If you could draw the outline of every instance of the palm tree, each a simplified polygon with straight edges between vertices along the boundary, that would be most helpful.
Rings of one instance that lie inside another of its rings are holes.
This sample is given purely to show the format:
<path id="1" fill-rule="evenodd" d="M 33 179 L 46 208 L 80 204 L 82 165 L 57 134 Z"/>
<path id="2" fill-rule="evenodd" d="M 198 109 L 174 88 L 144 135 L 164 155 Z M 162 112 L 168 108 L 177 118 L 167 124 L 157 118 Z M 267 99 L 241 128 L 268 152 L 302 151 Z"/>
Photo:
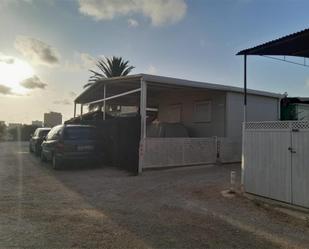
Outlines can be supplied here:
<path id="1" fill-rule="evenodd" d="M 93 70 L 89 70 L 89 71 L 94 74 L 89 78 L 88 83 L 84 85 L 84 89 L 85 88 L 93 84 L 99 80 L 105 78 L 124 76 L 128 75 L 135 67 L 133 66 L 129 66 L 129 61 L 124 61 L 123 57 L 118 57 L 114 56 L 110 58 L 105 57 L 104 59 L 98 59 L 96 65 L 101 71 L 100 73 Z"/>

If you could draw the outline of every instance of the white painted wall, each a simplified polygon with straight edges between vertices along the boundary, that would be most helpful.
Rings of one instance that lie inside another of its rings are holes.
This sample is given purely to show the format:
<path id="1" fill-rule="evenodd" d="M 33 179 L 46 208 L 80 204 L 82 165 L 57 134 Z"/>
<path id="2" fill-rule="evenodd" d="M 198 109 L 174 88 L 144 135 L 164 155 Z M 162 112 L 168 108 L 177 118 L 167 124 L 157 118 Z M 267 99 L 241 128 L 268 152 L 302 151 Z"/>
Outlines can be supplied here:
<path id="1" fill-rule="evenodd" d="M 191 137 L 209 137 L 213 136 L 234 138 L 236 142 L 241 140 L 243 116 L 243 94 L 241 93 L 206 90 L 200 90 L 186 90 L 171 92 L 166 92 L 158 96 L 159 108 L 158 116 L 160 122 L 171 122 L 171 119 L 175 119 L 174 115 L 171 114 L 171 110 L 176 106 L 181 110 L 181 121 L 188 129 Z M 277 98 L 248 94 L 247 113 L 247 121 L 278 121 L 279 113 L 278 99 Z M 195 109 L 195 103 L 205 101 L 210 101 L 211 105 L 211 118 L 209 122 L 196 122 L 194 117 Z M 177 113 L 177 120 L 178 118 L 178 111 Z"/>
<path id="2" fill-rule="evenodd" d="M 278 120 L 279 114 L 278 99 L 269 97 L 254 95 L 247 95 L 247 121 L 274 121 Z M 243 94 L 241 93 L 228 92 L 226 96 L 226 136 L 229 137 L 241 138 L 242 131 L 243 113 Z"/>
<path id="3" fill-rule="evenodd" d="M 221 91 L 197 90 L 189 90 L 175 91 L 162 93 L 158 98 L 159 100 L 159 108 L 158 117 L 160 122 L 170 122 L 172 117 L 173 120 L 175 116 L 171 114 L 171 109 L 176 106 L 181 108 L 181 122 L 188 128 L 190 137 L 198 137 L 225 136 L 225 107 L 226 93 Z M 195 104 L 198 102 L 204 102 L 209 100 L 211 104 L 211 117 L 209 122 L 196 122 L 194 114 L 195 114 Z"/>

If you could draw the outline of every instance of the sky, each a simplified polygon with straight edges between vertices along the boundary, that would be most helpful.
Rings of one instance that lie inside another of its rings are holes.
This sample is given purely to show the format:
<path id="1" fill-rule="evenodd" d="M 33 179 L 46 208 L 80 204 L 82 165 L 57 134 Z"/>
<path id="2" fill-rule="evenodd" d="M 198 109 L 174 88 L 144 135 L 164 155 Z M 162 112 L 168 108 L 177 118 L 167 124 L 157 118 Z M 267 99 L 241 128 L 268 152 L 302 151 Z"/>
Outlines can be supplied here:
<path id="1" fill-rule="evenodd" d="M 95 60 L 104 56 L 121 56 L 135 67 L 131 74 L 147 73 L 212 83 L 242 87 L 243 77 L 243 57 L 235 55 L 238 51 L 308 28 L 309 20 L 308 10 L 309 4 L 308 0 L 0 0 L 0 28 L 1 32 L 0 47 L 0 119 L 9 122 L 29 123 L 33 120 L 43 120 L 43 112 L 56 111 L 62 113 L 65 120 L 73 116 L 73 101 L 82 91 L 90 75 L 89 69 L 95 69 Z M 287 92 L 291 96 L 309 96 L 309 68 L 276 61 L 267 58 L 253 56 L 248 58 L 248 88 L 281 93 Z M 289 58 L 297 62 L 304 62 L 301 58 Z"/>

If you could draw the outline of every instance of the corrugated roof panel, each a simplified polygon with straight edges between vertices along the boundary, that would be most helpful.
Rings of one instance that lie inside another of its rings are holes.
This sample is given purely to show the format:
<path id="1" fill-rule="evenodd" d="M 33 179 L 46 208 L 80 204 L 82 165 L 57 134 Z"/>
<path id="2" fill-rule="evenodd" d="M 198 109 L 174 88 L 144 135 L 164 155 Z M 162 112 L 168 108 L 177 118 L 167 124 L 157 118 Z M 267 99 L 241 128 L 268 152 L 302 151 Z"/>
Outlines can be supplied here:
<path id="1" fill-rule="evenodd" d="M 290 56 L 309 57 L 309 29 L 304 29 L 304 30 L 282 37 L 262 44 L 254 47 L 243 50 L 237 53 L 237 55 L 259 55 Z"/>

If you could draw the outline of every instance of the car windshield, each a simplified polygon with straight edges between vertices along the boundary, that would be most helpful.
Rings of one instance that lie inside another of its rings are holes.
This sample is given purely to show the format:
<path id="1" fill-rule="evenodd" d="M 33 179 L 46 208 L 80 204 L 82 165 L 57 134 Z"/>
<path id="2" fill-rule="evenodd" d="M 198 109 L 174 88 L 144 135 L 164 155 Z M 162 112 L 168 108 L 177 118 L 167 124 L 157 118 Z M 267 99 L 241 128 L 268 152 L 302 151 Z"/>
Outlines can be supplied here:
<path id="1" fill-rule="evenodd" d="M 49 133 L 50 130 L 41 130 L 39 133 L 39 137 L 41 138 L 45 136 Z"/>
<path id="2" fill-rule="evenodd" d="M 90 139 L 90 140 L 95 138 L 95 129 L 91 127 L 69 127 L 65 129 L 64 130 L 64 139 L 67 140 L 85 140 Z"/>

